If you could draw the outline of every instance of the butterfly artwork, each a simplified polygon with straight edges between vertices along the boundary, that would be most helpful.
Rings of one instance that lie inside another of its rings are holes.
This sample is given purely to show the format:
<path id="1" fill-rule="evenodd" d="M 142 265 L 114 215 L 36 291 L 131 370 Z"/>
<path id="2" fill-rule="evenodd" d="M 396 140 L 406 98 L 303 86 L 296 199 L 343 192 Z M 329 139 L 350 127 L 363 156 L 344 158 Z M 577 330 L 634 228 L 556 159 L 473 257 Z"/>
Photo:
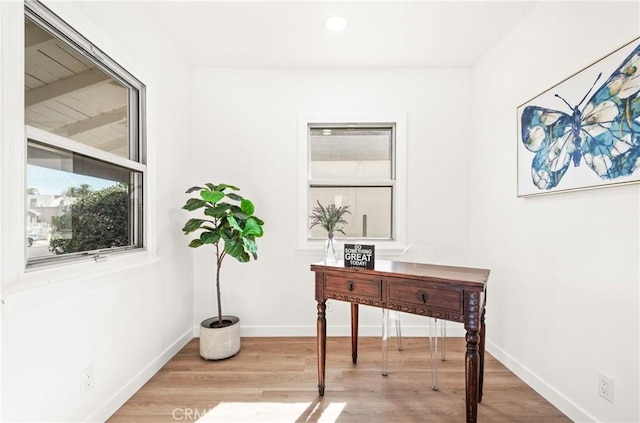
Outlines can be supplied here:
<path id="1" fill-rule="evenodd" d="M 600 61 L 563 82 L 534 99 L 518 108 L 520 141 L 525 150 L 519 151 L 519 171 L 518 194 L 524 195 L 598 186 L 621 182 L 625 183 L 638 181 L 640 160 L 640 45 L 628 44 Z M 580 93 L 572 100 L 581 99 L 576 105 L 567 100 L 563 91 L 574 77 L 582 85 L 573 84 L 574 93 Z M 602 82 L 603 75 L 610 75 Z M 590 74 L 591 82 L 586 81 Z M 612 64 L 607 69 L 606 63 Z M 530 168 L 530 175 L 525 173 Z M 600 72 L 593 76 L 600 68 Z"/>

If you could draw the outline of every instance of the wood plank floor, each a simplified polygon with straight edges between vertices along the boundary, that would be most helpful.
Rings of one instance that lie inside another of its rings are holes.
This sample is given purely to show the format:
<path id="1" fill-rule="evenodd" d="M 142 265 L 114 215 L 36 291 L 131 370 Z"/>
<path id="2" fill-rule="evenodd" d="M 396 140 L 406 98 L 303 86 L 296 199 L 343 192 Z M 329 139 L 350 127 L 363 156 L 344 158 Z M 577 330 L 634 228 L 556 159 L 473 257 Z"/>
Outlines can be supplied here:
<path id="1" fill-rule="evenodd" d="M 326 388 L 325 397 L 319 397 L 317 390 L 317 365 L 315 337 L 271 338 L 243 338 L 240 352 L 234 357 L 219 361 L 207 361 L 199 358 L 198 339 L 193 339 L 120 409 L 107 421 L 111 423 L 126 422 L 174 422 L 178 421 L 255 422 L 465 422 L 464 359 L 465 344 L 463 338 L 447 338 L 447 362 L 438 361 L 439 391 L 432 391 L 427 338 L 403 338 L 404 351 L 396 351 L 394 339 L 390 339 L 389 376 L 381 376 L 381 338 L 365 337 L 360 338 L 358 364 L 354 366 L 351 361 L 350 341 L 349 337 L 331 337 L 327 339 Z M 483 401 L 478 406 L 478 422 L 558 423 L 571 421 L 487 353 L 485 361 L 485 376 Z"/>

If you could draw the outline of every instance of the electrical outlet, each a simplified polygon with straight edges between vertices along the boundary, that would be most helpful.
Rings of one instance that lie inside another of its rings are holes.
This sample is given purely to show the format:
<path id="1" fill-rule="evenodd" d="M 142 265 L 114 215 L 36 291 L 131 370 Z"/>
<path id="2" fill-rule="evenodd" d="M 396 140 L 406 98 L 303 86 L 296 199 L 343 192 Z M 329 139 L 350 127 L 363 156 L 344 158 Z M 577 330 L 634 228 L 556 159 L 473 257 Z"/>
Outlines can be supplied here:
<path id="1" fill-rule="evenodd" d="M 605 399 L 612 403 L 613 403 L 614 383 L 613 379 L 609 378 L 601 373 L 598 373 L 598 394 Z"/>
<path id="2" fill-rule="evenodd" d="M 82 370 L 81 375 L 81 389 L 83 394 L 91 390 L 94 386 L 94 372 L 93 365 L 91 365 Z"/>
<path id="3" fill-rule="evenodd" d="M 327 301 L 326 304 L 326 311 L 329 312 L 333 311 L 333 303 L 331 301 Z"/>

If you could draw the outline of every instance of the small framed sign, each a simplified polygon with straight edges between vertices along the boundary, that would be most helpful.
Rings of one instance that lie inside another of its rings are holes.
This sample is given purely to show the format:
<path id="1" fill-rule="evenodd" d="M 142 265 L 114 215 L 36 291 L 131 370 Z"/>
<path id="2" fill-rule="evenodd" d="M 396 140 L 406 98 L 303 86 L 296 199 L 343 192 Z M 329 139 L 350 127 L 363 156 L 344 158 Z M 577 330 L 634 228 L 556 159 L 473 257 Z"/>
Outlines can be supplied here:
<path id="1" fill-rule="evenodd" d="M 345 267 L 356 267 L 370 269 L 374 269 L 375 257 L 375 245 L 349 244 L 345 244 L 344 249 L 344 263 Z"/>

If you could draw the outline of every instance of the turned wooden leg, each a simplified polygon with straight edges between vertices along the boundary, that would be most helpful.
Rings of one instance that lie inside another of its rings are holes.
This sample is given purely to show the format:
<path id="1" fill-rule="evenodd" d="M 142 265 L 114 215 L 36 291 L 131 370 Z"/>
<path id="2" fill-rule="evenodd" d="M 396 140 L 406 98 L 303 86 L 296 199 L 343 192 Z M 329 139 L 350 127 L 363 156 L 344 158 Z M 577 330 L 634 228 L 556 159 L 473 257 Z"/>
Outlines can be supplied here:
<path id="1" fill-rule="evenodd" d="M 359 309 L 357 303 L 351 303 L 351 332 L 352 354 L 352 360 L 353 364 L 357 364 L 358 342 L 358 317 Z"/>
<path id="2" fill-rule="evenodd" d="M 320 397 L 324 395 L 325 385 L 325 375 L 326 353 L 326 301 L 319 301 L 317 307 L 318 312 L 317 323 L 317 346 L 318 368 L 318 388 Z"/>
<path id="3" fill-rule="evenodd" d="M 482 402 L 483 388 L 484 364 L 485 358 L 485 342 L 486 338 L 485 315 L 485 310 L 483 309 L 481 316 L 481 323 L 479 335 L 479 371 L 478 394 L 478 402 Z"/>
<path id="4" fill-rule="evenodd" d="M 465 312 L 466 346 L 465 364 L 466 396 L 466 419 L 467 423 L 473 423 L 477 422 L 477 413 L 479 393 L 479 365 L 480 359 L 478 349 L 480 325 L 480 303 L 479 301 L 480 293 L 476 292 L 465 292 Z"/>
<path id="5" fill-rule="evenodd" d="M 478 371 L 479 365 L 478 342 L 478 333 L 467 332 L 466 338 L 467 344 L 466 358 L 465 362 L 466 368 L 466 393 L 467 423 L 477 422 L 478 385 Z"/>

